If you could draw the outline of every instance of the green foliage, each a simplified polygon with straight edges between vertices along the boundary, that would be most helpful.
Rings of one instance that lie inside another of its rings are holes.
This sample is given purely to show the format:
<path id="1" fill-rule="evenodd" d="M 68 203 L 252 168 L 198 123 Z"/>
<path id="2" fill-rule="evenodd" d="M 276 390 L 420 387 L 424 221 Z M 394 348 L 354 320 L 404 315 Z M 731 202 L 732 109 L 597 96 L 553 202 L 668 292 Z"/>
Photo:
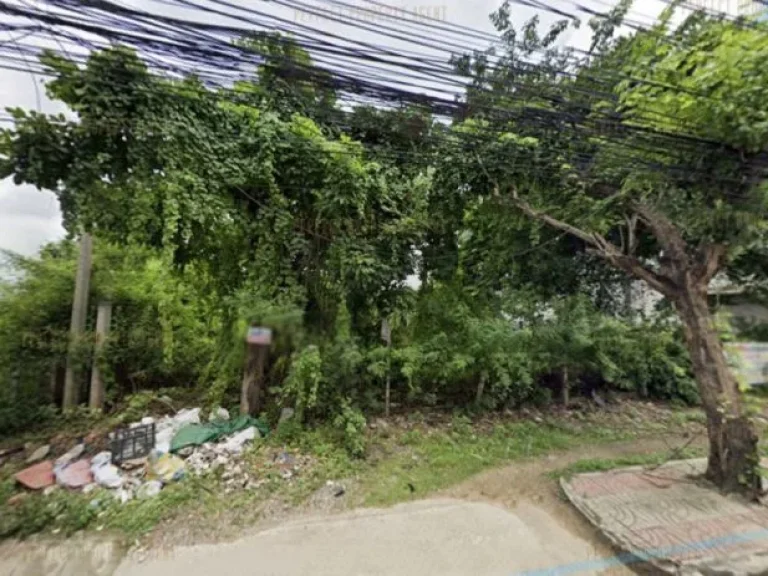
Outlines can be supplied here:
<path id="1" fill-rule="evenodd" d="M 301 422 L 307 410 L 311 410 L 317 406 L 318 393 L 323 380 L 322 369 L 322 359 L 318 348 L 313 344 L 294 355 L 288 375 L 281 389 L 282 402 L 285 404 L 292 403 L 295 408 L 296 418 Z"/>
<path id="2" fill-rule="evenodd" d="M 98 361 L 106 380 L 108 405 L 112 406 L 124 394 L 144 388 L 194 385 L 214 353 L 212 333 L 218 326 L 217 316 L 210 314 L 206 301 L 191 276 L 174 272 L 154 251 L 130 246 L 119 248 L 96 238 L 86 336 L 74 344 L 76 364 L 87 375 L 92 361 Z M 66 356 L 76 260 L 75 245 L 64 241 L 44 248 L 39 259 L 9 256 L 8 281 L 1 286 L 0 311 L 0 433 L 7 433 L 40 423 L 51 413 L 46 407 L 55 401 L 62 382 Z M 113 304 L 112 324 L 102 357 L 92 360 L 96 302 L 108 298 Z"/>
<path id="3" fill-rule="evenodd" d="M 333 422 L 334 427 L 342 434 L 343 444 L 345 448 L 351 456 L 360 457 L 364 455 L 366 446 L 365 439 L 366 420 L 362 412 L 352 407 L 347 400 L 342 402 L 340 413 L 335 418 Z"/>

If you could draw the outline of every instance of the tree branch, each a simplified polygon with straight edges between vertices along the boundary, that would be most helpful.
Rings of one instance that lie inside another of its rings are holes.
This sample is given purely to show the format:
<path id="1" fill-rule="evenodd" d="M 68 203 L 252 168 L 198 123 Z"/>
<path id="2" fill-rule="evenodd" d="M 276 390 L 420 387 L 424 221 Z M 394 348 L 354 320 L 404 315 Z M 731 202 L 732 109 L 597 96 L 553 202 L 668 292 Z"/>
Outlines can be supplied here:
<path id="1" fill-rule="evenodd" d="M 665 257 L 683 266 L 688 266 L 690 263 L 687 250 L 688 246 L 677 228 L 665 215 L 642 203 L 633 203 L 632 207 L 641 220 L 651 231 L 658 241 L 665 253 Z"/>
<path id="2" fill-rule="evenodd" d="M 717 273 L 723 265 L 727 252 L 727 247 L 723 244 L 706 244 L 699 250 L 700 258 L 700 264 L 695 271 L 695 276 L 697 280 L 707 285 Z"/>
<path id="3" fill-rule="evenodd" d="M 674 287 L 670 280 L 647 267 L 634 256 L 622 253 L 622 250 L 599 234 L 587 232 L 533 208 L 526 202 L 518 197 L 517 191 L 513 187 L 512 192 L 513 202 L 519 209 L 532 218 L 536 219 L 582 240 L 592 248 L 591 252 L 597 254 L 614 266 L 633 276 L 645 281 L 650 287 L 663 294 L 669 296 L 674 295 Z"/>

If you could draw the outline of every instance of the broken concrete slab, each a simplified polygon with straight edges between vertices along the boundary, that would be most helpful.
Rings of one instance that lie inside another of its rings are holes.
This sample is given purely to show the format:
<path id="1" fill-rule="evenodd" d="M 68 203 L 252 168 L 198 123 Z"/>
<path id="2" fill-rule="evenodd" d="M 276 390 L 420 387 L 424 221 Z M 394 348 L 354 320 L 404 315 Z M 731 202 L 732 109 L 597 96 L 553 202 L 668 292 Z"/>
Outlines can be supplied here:
<path id="1" fill-rule="evenodd" d="M 51 449 L 50 445 L 45 445 L 38 448 L 28 457 L 26 461 L 29 465 L 40 461 L 46 458 L 49 454 Z"/>
<path id="2" fill-rule="evenodd" d="M 82 488 L 87 485 L 93 483 L 93 475 L 91 469 L 90 459 L 86 458 L 74 462 L 60 469 L 57 469 L 55 473 L 57 482 L 61 485 L 68 488 L 77 489 Z"/>
<path id="3" fill-rule="evenodd" d="M 669 574 L 703 575 L 712 574 L 727 575 L 768 573 L 768 508 L 736 497 L 724 496 L 702 479 L 707 460 L 698 459 L 668 463 L 655 469 L 636 467 L 596 473 L 581 474 L 560 481 L 564 491 L 572 503 L 617 546 L 629 554 L 617 559 L 624 563 L 646 561 Z"/>
<path id="4" fill-rule="evenodd" d="M 55 479 L 52 461 L 48 460 L 39 463 L 29 467 L 15 474 L 15 480 L 27 488 L 35 490 L 39 490 L 55 484 Z"/>

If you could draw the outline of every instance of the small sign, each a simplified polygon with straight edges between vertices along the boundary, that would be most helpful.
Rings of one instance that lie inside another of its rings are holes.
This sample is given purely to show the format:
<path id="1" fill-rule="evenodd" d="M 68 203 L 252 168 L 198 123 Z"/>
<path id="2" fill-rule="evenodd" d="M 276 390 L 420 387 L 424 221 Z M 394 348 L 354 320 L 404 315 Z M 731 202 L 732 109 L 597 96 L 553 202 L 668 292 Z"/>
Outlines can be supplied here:
<path id="1" fill-rule="evenodd" d="M 272 331 L 270 328 L 260 327 L 249 327 L 246 339 L 248 344 L 259 345 L 269 345 L 272 341 Z"/>
<path id="2" fill-rule="evenodd" d="M 391 345 L 391 329 L 387 319 L 383 319 L 381 327 L 381 338 L 387 345 Z"/>

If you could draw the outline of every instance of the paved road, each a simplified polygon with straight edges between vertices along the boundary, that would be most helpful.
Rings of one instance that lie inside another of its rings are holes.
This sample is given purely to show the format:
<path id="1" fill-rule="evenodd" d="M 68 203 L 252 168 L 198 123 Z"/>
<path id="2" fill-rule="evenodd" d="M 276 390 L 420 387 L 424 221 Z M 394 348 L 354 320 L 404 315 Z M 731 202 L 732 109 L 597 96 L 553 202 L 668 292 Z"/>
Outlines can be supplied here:
<path id="1" fill-rule="evenodd" d="M 295 521 L 253 534 L 233 543 L 180 548 L 143 561 L 125 560 L 114 576 L 251 576 L 511 576 L 527 570 L 544 569 L 593 559 L 597 556 L 593 546 L 565 530 L 546 512 L 530 504 L 522 504 L 511 511 L 491 504 L 444 499 L 419 501 L 384 510 L 363 510 L 336 516 Z M 630 574 L 622 569 L 611 574 Z"/>

